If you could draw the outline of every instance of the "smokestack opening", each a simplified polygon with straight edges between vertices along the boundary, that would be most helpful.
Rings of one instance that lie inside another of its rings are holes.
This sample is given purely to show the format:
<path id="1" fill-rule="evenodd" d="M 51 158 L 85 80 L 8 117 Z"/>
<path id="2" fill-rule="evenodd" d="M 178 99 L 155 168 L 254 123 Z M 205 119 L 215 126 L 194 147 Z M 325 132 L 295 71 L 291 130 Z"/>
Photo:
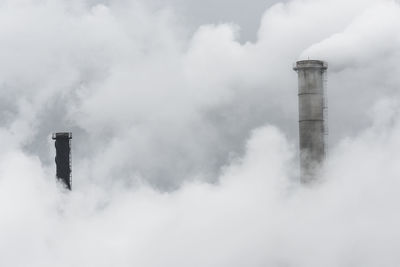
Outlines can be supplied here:
<path id="1" fill-rule="evenodd" d="M 298 74 L 298 92 L 299 114 L 299 132 L 300 154 L 300 181 L 303 183 L 309 183 L 315 180 L 324 161 L 326 156 L 326 143 L 325 141 L 327 132 L 326 121 L 326 113 L 325 84 L 325 77 L 328 66 L 326 62 L 318 60 L 303 60 L 296 62 L 294 69 Z"/>
<path id="2" fill-rule="evenodd" d="M 52 138 L 55 142 L 56 154 L 55 160 L 56 166 L 56 176 L 59 181 L 63 183 L 63 185 L 69 190 L 73 189 L 72 188 L 71 165 L 71 146 L 72 132 L 60 132 L 58 133 L 53 133 Z"/>

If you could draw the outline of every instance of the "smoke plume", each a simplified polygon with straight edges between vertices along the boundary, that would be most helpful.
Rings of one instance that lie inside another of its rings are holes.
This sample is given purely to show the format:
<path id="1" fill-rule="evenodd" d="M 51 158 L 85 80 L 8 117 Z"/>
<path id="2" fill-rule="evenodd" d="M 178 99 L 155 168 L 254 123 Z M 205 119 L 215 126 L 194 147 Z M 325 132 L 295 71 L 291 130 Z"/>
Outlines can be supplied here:
<path id="1" fill-rule="evenodd" d="M 400 262 L 397 249 L 400 244 L 400 217 L 396 213 L 399 196 L 400 120 L 399 85 L 400 3 L 390 0 L 297 0 L 279 2 L 267 8 L 261 18 L 255 40 L 242 40 L 240 25 L 228 21 L 224 23 L 211 21 L 196 28 L 187 25 L 176 4 L 165 5 L 155 2 L 136 0 L 78 1 L 54 0 L 1 0 L 0 5 L 0 141 L 0 266 L 301 266 L 398 266 Z M 291 67 L 297 59 L 325 59 L 329 63 L 328 80 L 330 146 L 328 159 L 318 183 L 308 187 L 298 184 L 297 111 L 297 78 Z M 54 147 L 50 137 L 52 131 L 73 131 L 73 192 L 66 192 L 55 179 Z"/>

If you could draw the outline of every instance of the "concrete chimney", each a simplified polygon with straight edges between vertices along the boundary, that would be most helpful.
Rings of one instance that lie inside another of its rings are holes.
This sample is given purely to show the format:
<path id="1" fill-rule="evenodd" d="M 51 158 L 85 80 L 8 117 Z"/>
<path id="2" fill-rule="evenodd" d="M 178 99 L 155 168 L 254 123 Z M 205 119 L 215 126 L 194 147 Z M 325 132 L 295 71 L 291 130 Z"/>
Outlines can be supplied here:
<path id="1" fill-rule="evenodd" d="M 324 82 L 327 68 L 327 63 L 317 60 L 304 60 L 296 62 L 294 69 L 298 74 L 298 90 L 299 112 L 299 127 L 300 149 L 300 179 L 302 183 L 309 183 L 317 178 L 320 167 L 325 159 L 326 149 L 325 139 L 327 132 L 325 124 L 326 107 Z"/>
<path id="2" fill-rule="evenodd" d="M 55 142 L 56 154 L 56 158 L 55 156 L 57 178 L 64 184 L 67 189 L 71 190 L 71 185 L 72 181 L 71 176 L 71 145 L 72 133 L 68 132 L 61 132 L 59 133 L 53 133 L 52 138 Z"/>

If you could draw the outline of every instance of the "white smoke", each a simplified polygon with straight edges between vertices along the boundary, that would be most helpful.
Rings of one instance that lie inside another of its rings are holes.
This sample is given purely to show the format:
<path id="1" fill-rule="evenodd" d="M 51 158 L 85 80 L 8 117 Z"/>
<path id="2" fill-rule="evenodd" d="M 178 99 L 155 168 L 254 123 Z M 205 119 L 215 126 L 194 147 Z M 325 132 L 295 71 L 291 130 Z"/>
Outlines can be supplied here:
<path id="1" fill-rule="evenodd" d="M 366 266 L 399 266 L 400 260 L 397 251 L 400 244 L 399 217 L 396 213 L 399 183 L 400 133 L 398 79 L 400 6 L 396 1 L 293 0 L 267 9 L 261 21 L 256 42 L 238 42 L 239 26 L 233 24 L 203 25 L 194 34 L 178 23 L 173 8 L 157 9 L 141 1 L 18 1 L 0 1 L 0 106 L 0 136 L 2 143 L 0 154 L 0 266 Z M 329 61 L 330 154 L 319 184 L 304 188 L 297 183 L 297 93 L 296 76 L 290 66 L 299 56 L 317 58 Z M 57 130 L 73 130 L 73 192 L 64 192 L 54 179 L 54 149 L 48 134 Z"/>

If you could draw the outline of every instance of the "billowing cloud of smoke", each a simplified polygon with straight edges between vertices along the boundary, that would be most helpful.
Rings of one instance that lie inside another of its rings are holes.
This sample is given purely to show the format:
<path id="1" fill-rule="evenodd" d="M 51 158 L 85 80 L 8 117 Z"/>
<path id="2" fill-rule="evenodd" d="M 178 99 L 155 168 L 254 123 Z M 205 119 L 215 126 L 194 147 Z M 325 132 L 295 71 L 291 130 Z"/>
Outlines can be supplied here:
<path id="1" fill-rule="evenodd" d="M 238 43 L 239 27 L 233 24 L 205 25 L 192 34 L 178 24 L 173 9 L 152 9 L 143 2 L 129 1 L 0 1 L 0 41 L 1 130 L 2 149 L 0 156 L 0 265 L 9 266 L 356 266 L 398 266 L 400 261 L 396 248 L 400 245 L 399 216 L 397 216 L 400 132 L 397 65 L 400 23 L 400 5 L 394 1 L 296 0 L 269 8 L 262 18 L 256 43 Z M 329 83 L 331 150 L 320 184 L 305 188 L 298 185 L 296 151 L 297 113 L 296 76 L 289 66 L 299 57 L 322 58 L 330 62 Z M 73 130 L 73 193 L 62 193 L 54 178 L 53 148 L 48 135 L 55 130 Z"/>

